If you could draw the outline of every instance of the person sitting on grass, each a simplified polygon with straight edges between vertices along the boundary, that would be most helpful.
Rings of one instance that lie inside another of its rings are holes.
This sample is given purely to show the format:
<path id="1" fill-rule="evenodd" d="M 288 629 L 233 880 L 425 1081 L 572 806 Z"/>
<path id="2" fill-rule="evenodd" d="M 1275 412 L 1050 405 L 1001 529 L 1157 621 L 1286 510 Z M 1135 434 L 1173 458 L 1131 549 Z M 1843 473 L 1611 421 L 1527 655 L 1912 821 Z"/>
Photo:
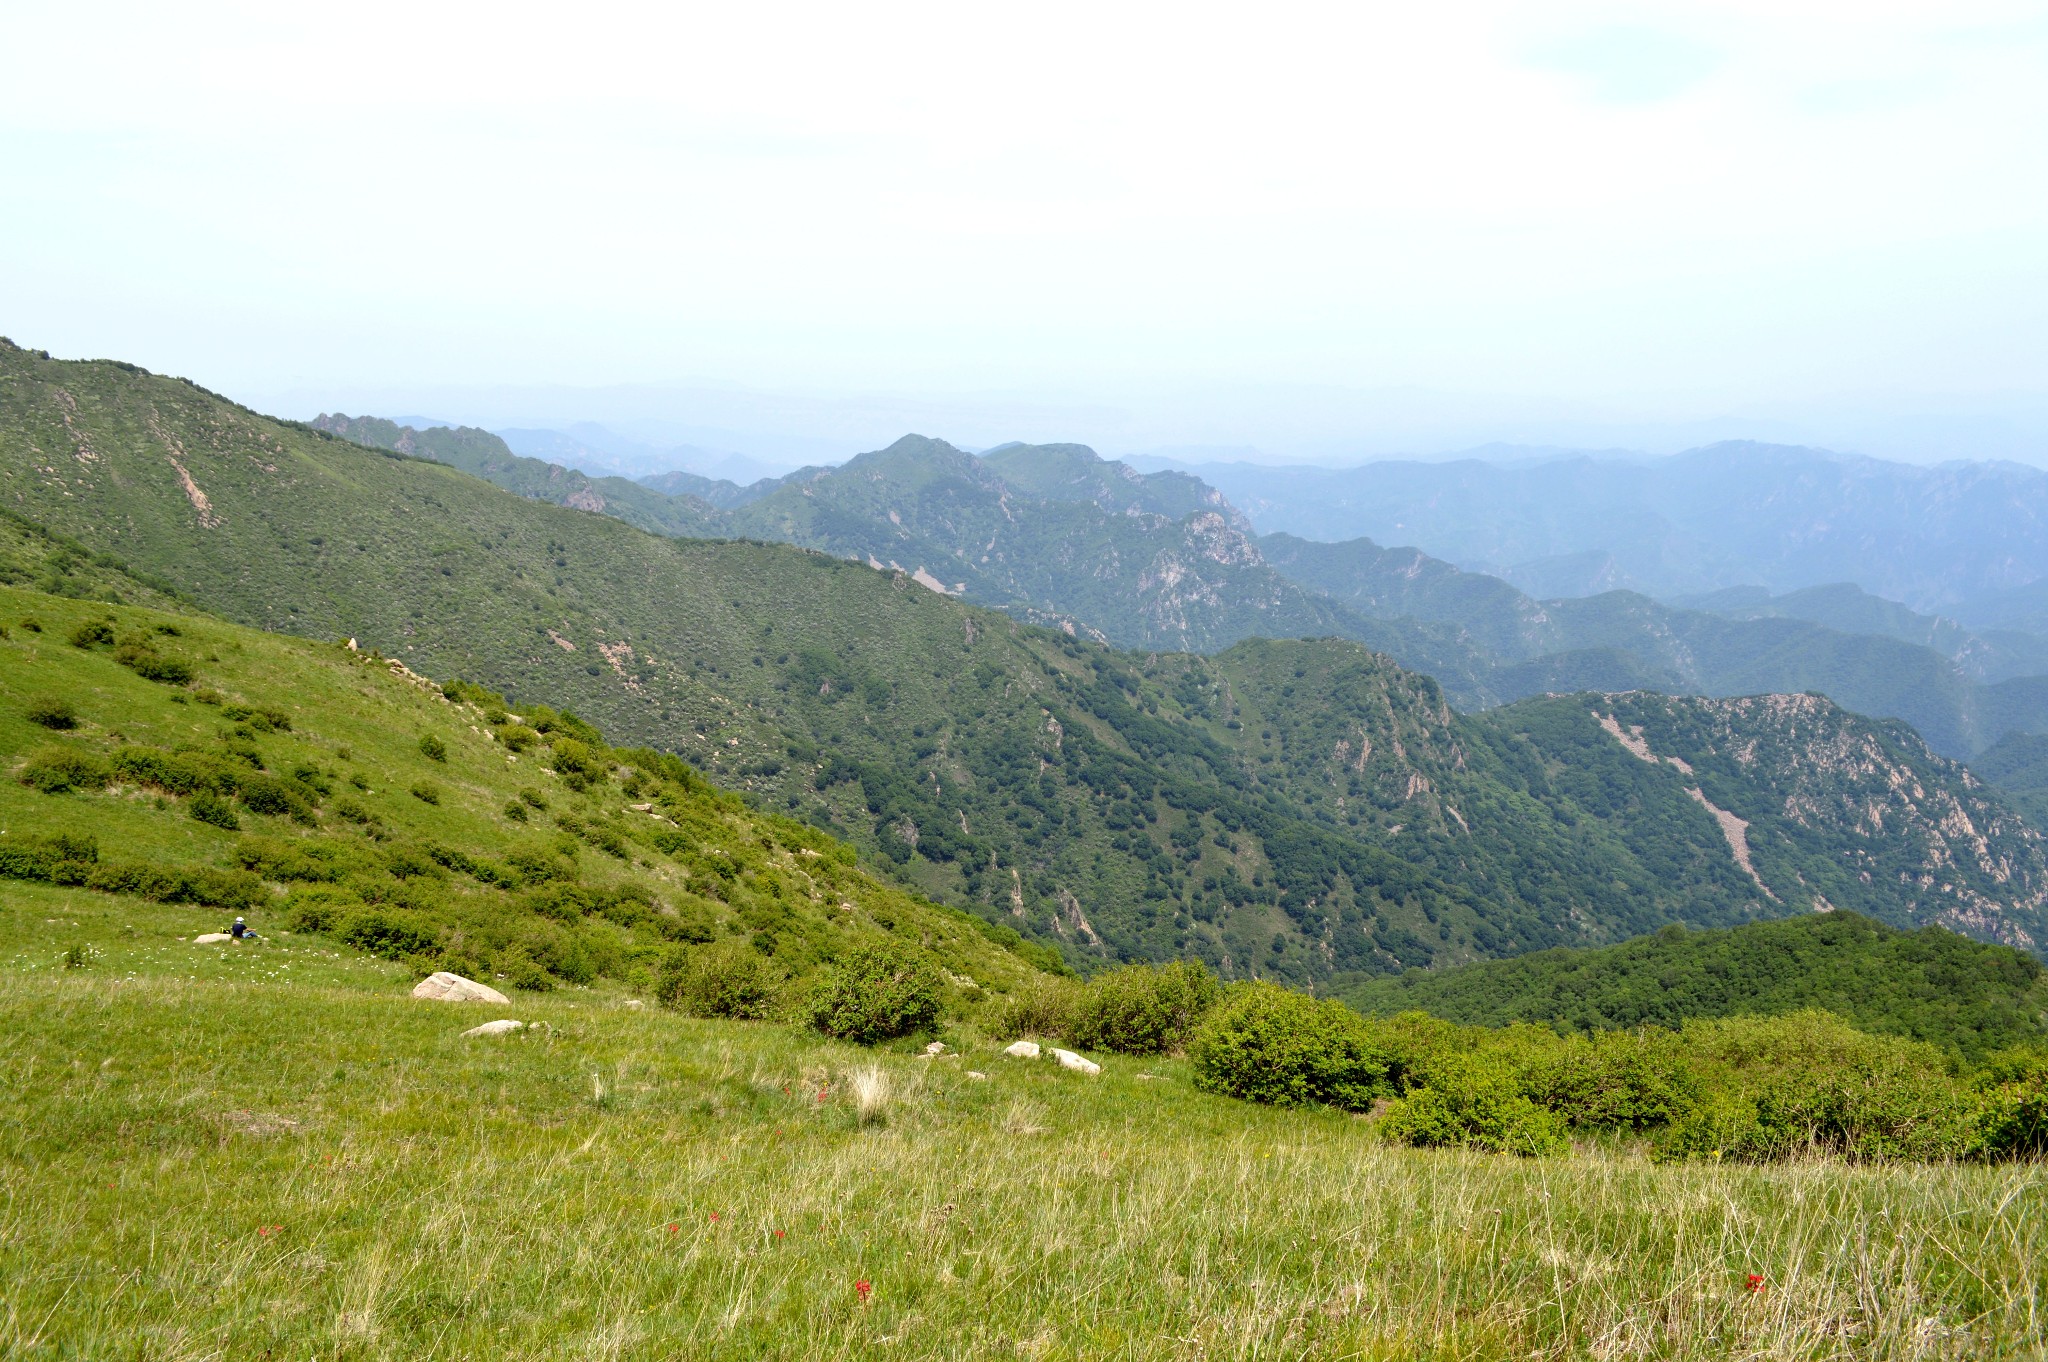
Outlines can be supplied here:
<path id="1" fill-rule="evenodd" d="M 247 926 L 244 918 L 239 916 L 235 920 L 230 930 L 230 934 L 237 940 L 250 939 L 256 939 L 256 934 Z"/>

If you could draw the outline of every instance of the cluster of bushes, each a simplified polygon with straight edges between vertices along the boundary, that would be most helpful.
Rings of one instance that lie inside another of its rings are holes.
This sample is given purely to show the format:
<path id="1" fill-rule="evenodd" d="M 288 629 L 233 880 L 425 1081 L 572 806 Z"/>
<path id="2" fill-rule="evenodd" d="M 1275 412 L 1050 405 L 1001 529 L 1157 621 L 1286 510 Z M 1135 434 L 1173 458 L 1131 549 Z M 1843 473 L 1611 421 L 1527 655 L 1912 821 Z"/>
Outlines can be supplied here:
<path id="1" fill-rule="evenodd" d="M 194 675 L 191 665 L 182 659 L 168 655 L 158 649 L 157 640 L 159 635 L 176 635 L 178 631 L 174 625 L 159 624 L 153 632 L 136 631 L 116 637 L 111 619 L 96 619 L 83 622 L 74 631 L 70 639 L 73 645 L 87 650 L 107 644 L 114 647 L 114 660 L 129 667 L 145 679 L 180 686 L 190 685 Z"/>
<path id="2" fill-rule="evenodd" d="M 1380 1021 L 1267 984 L 1234 986 L 1187 1045 L 1198 1086 L 1249 1100 L 1288 1105 L 1325 1104 L 1351 1110 L 1383 1109 L 1381 1128 L 1390 1138 L 1423 1147 L 1462 1147 L 1530 1155 L 1564 1152 L 1575 1138 L 1641 1136 L 1654 1158 L 1767 1161 L 1816 1152 L 1863 1160 L 2021 1157 L 2048 1152 L 2048 1048 L 2004 1051 L 1970 1071 L 1952 1053 L 1918 1041 L 1868 1034 L 1823 1011 L 1696 1021 L 1676 1031 L 1655 1027 L 1569 1036 L 1520 1023 L 1496 1030 L 1448 1023 L 1415 1012 Z"/>
<path id="3" fill-rule="evenodd" d="M 46 794 L 98 790 L 117 780 L 193 799 L 192 816 L 225 828 L 238 827 L 238 819 L 224 801 L 233 797 L 248 811 L 311 825 L 328 782 L 317 770 L 308 766 L 283 776 L 266 773 L 253 749 L 223 748 L 221 755 L 191 751 L 174 752 L 143 746 L 123 746 L 105 760 L 83 748 L 54 744 L 31 755 L 20 770 L 19 781 Z"/>
<path id="4" fill-rule="evenodd" d="M 268 894 L 259 878 L 244 871 L 101 859 L 95 837 L 65 834 L 38 837 L 0 836 L 0 878 L 82 887 L 106 893 L 128 894 L 163 903 L 196 904 L 245 911 L 267 902 Z"/>
<path id="5" fill-rule="evenodd" d="M 759 1020 L 786 1016 L 834 1038 L 867 1045 L 927 1032 L 936 1027 L 943 1013 L 942 981 L 937 970 L 917 953 L 893 944 L 876 944 L 852 950 L 800 987 L 791 982 L 785 971 L 749 941 L 731 938 L 686 948 L 674 954 L 658 985 L 661 1002 L 697 1017 Z"/>
<path id="6" fill-rule="evenodd" d="M 1197 1027 L 1222 998 L 1222 986 L 1205 964 L 1183 961 L 1163 965 L 1131 964 L 1104 973 L 1083 984 L 1057 977 L 1040 981 L 1033 990 L 1011 1000 L 999 1026 L 1008 1035 L 1058 1038 L 1088 1049 L 1138 1055 L 1179 1053 L 1186 1048 Z"/>

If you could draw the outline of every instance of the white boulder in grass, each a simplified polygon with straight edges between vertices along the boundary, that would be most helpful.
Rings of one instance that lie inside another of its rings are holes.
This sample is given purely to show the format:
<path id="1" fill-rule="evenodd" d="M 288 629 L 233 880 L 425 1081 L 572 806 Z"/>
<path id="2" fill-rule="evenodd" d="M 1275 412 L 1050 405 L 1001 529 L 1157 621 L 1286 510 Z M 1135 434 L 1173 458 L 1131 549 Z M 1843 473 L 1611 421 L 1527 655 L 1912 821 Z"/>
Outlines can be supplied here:
<path id="1" fill-rule="evenodd" d="M 511 1019 L 501 1019 L 485 1023 L 460 1033 L 465 1038 L 473 1038 L 493 1036 L 511 1033 L 524 1029 L 525 1023 Z"/>
<path id="2" fill-rule="evenodd" d="M 230 933 L 224 932 L 213 932 L 199 935 L 192 938 L 192 944 L 205 945 L 217 944 L 230 942 L 234 939 Z"/>
<path id="3" fill-rule="evenodd" d="M 439 971 L 425 978 L 412 991 L 411 996 L 416 999 L 453 1002 L 478 1001 L 509 1005 L 510 1001 L 505 995 L 491 987 L 446 971 Z"/>
<path id="4" fill-rule="evenodd" d="M 1005 1048 L 1003 1052 L 1007 1056 L 1024 1059 L 1038 1059 L 1041 1054 L 1041 1048 L 1037 1043 L 1021 1040 Z"/>
<path id="5" fill-rule="evenodd" d="M 1092 1075 L 1101 1073 L 1101 1066 L 1070 1050 L 1055 1048 L 1050 1052 L 1061 1066 L 1086 1074 Z"/>

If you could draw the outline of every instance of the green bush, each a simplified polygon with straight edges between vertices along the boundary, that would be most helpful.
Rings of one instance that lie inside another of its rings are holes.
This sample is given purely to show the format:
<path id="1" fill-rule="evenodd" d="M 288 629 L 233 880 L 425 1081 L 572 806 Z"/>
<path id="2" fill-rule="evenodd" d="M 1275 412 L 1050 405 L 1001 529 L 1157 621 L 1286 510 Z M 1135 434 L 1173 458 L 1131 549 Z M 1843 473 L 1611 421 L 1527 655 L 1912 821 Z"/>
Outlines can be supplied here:
<path id="1" fill-rule="evenodd" d="M 88 867 L 98 861 L 97 839 L 91 835 L 59 834 L 39 837 L 20 837 L 0 836 L 0 878 L 42 882 L 82 883 Z"/>
<path id="2" fill-rule="evenodd" d="M 77 728 L 77 715 L 71 704 L 62 698 L 52 697 L 44 697 L 31 700 L 24 715 L 33 723 L 52 730 L 71 730 Z"/>
<path id="3" fill-rule="evenodd" d="M 1160 965 L 1134 964 L 1110 971 L 1090 981 L 1081 992 L 1067 1036 L 1085 1048 L 1131 1054 L 1159 1054 L 1183 1050 L 1196 1027 L 1221 998 L 1222 987 L 1206 966 L 1193 960 Z"/>
<path id="4" fill-rule="evenodd" d="M 660 979 L 657 996 L 662 1003 L 692 1016 L 712 1018 L 763 1019 L 774 1013 L 782 980 L 780 971 L 749 943 L 734 938 L 682 950 L 673 957 Z"/>
<path id="5" fill-rule="evenodd" d="M 188 807 L 191 818 L 224 830 L 237 831 L 240 827 L 239 819 L 230 803 L 210 791 L 200 791 L 191 798 Z"/>
<path id="6" fill-rule="evenodd" d="M 2038 1158 L 2048 1153 L 2048 1049 L 2029 1048 L 2000 1052 L 1989 1057 L 1974 1079 L 1978 1092 L 1977 1128 L 1972 1151 L 1990 1158 Z"/>
<path id="7" fill-rule="evenodd" d="M 253 776 L 239 779 L 239 797 L 246 808 L 255 813 L 273 816 L 287 816 L 298 822 L 310 824 L 313 820 L 312 807 L 293 787 L 273 777 Z"/>
<path id="8" fill-rule="evenodd" d="M 940 1016 L 940 980 L 931 966 L 922 959 L 892 945 L 856 949 L 818 981 L 808 1001 L 808 1021 L 826 1035 L 867 1045 L 927 1030 L 936 1024 Z"/>
<path id="9" fill-rule="evenodd" d="M 1668 1125 L 1695 1108 L 1702 1087 L 1678 1035 L 1660 1028 L 1650 1027 L 1571 1038 L 1526 1062 L 1519 1079 L 1525 1094 L 1579 1129 L 1643 1131 Z"/>
<path id="10" fill-rule="evenodd" d="M 341 919 L 336 933 L 340 940 L 359 949 L 395 960 L 406 956 L 431 952 L 436 945 L 437 935 L 431 924 L 407 914 L 378 908 L 370 908 L 349 913 Z"/>
<path id="11" fill-rule="evenodd" d="M 294 888 L 283 902 L 284 919 L 295 932 L 332 933 L 346 916 L 365 907 L 356 895 L 343 889 L 322 885 L 305 885 Z"/>
<path id="12" fill-rule="evenodd" d="M 537 992 L 549 991 L 555 988 L 555 979 L 544 966 L 530 955 L 520 951 L 515 951 L 500 959 L 497 972 L 502 973 L 513 988 Z"/>
<path id="13" fill-rule="evenodd" d="M 1334 1000 L 1317 1000 L 1267 982 L 1235 986 L 1191 1038 L 1187 1047 L 1198 1087 L 1258 1102 L 1290 1106 L 1323 1104 L 1359 1111 L 1390 1090 L 1390 1057 L 1375 1044 L 1364 1018 Z"/>
<path id="14" fill-rule="evenodd" d="M 90 648 L 96 645 L 114 643 L 114 634 L 111 624 L 104 620 L 90 620 L 79 624 L 69 638 L 74 647 Z"/>
<path id="15" fill-rule="evenodd" d="M 446 763 L 448 754 L 446 746 L 442 739 L 432 734 L 421 736 L 418 747 L 421 754 L 431 760 L 440 763 Z"/>
<path id="16" fill-rule="evenodd" d="M 1540 1105 L 1523 1092 L 1507 1056 L 1466 1053 L 1442 1057 L 1429 1071 L 1427 1083 L 1391 1103 L 1380 1125 L 1387 1137 L 1419 1147 L 1464 1147 L 1529 1156 L 1565 1153 L 1569 1148 L 1564 1117 Z"/>
<path id="17" fill-rule="evenodd" d="M 101 892 L 131 895 L 164 903 L 191 903 L 231 909 L 249 909 L 266 903 L 268 896 L 259 878 L 245 871 L 231 871 L 205 867 L 166 867 L 144 862 L 102 862 L 95 865 L 82 881 L 86 887 Z"/>
<path id="18" fill-rule="evenodd" d="M 61 793 L 73 790 L 97 790 L 105 787 L 110 777 L 109 769 L 95 757 L 73 748 L 52 746 L 42 749 L 32 756 L 21 770 L 19 778 L 22 783 L 47 794 Z"/>
<path id="19" fill-rule="evenodd" d="M 129 667 L 146 680 L 181 686 L 190 684 L 194 675 L 193 667 L 183 660 L 167 657 L 148 649 L 121 649 L 115 654 L 116 660 Z"/>
<path id="20" fill-rule="evenodd" d="M 1861 1033 L 1828 1012 L 1806 1011 L 1772 1018 L 1744 1017 L 1692 1023 L 1682 1033 L 1691 1061 L 1709 1088 L 1697 1110 L 1673 1124 L 1656 1146 L 1658 1157 L 1716 1156 L 1760 1162 L 1815 1151 L 1857 1159 L 1942 1159 L 1966 1153 L 1976 1135 L 1974 1106 L 1952 1072 L 1948 1055 L 1929 1044 Z"/>
<path id="21" fill-rule="evenodd" d="M 1007 1038 L 1036 1036 L 1047 1038 L 1070 1039 L 1076 1011 L 1081 999 L 1082 987 L 1071 979 L 1052 977 L 1031 978 L 1008 999 L 1000 1014 L 997 1024 L 998 1034 Z"/>
<path id="22" fill-rule="evenodd" d="M 441 793 L 439 787 L 430 782 L 419 782 L 412 786 L 410 792 L 415 798 L 431 806 L 438 806 L 441 799 Z"/>

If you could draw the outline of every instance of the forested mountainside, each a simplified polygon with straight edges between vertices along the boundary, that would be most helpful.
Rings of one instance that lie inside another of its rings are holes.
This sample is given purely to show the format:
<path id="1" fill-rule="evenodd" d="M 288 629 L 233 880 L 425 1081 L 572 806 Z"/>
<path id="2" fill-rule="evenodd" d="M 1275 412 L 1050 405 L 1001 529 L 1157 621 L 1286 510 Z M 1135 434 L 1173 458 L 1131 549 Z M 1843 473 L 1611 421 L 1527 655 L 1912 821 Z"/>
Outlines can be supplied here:
<path id="1" fill-rule="evenodd" d="M 1219 657 L 1127 653 L 969 605 L 897 573 L 777 545 L 662 539 L 611 518 L 518 497 L 447 466 L 260 417 L 187 384 L 110 363 L 67 363 L 0 348 L 0 495 L 8 506 L 241 622 L 383 650 L 428 675 L 472 677 L 523 705 L 539 697 L 572 707 L 618 742 L 667 748 L 766 804 L 843 832 L 897 880 L 1061 946 L 1076 963 L 1182 955 L 1299 982 L 1633 935 L 1674 919 L 1703 925 L 1804 911 L 1813 894 L 1906 925 L 1972 914 L 1971 931 L 2000 939 L 2037 941 L 2039 839 L 1952 767 L 1829 705 L 1769 744 L 1771 767 L 1714 767 L 1685 730 L 1659 750 L 1703 768 L 1701 795 L 1675 766 L 1641 762 L 1596 721 L 1634 700 L 1560 699 L 1557 722 L 1455 715 L 1438 686 L 1348 642 L 1248 643 Z M 1920 856 L 1909 884 L 1854 820 L 1789 821 L 1781 849 L 1766 804 L 1781 787 L 1851 791 L 1835 754 L 1867 736 L 1926 793 L 1886 812 L 1883 833 Z M 1972 822 L 2004 880 L 1985 880 L 1980 858 L 1955 855 L 1942 820 L 1973 805 Z M 1752 877 L 1733 856 L 1726 811 L 1757 827 Z"/>
<path id="2" fill-rule="evenodd" d="M 1669 926 L 1652 935 L 1606 947 L 1564 948 L 1440 971 L 1416 970 L 1358 985 L 1345 996 L 1365 1012 L 1389 1014 L 1416 1008 L 1455 1022 L 1494 1026 L 1520 1021 L 1584 1032 L 1655 1025 L 1673 1028 L 1699 1018 L 1776 1015 L 1820 1007 L 1878 1034 L 1901 1035 L 1943 1046 L 1972 1061 L 2001 1048 L 2048 1041 L 2048 976 L 2039 960 L 2010 948 L 1976 943 L 1937 927 L 1905 932 L 1846 911 L 1700 932 Z"/>
<path id="3" fill-rule="evenodd" d="M 1201 475 L 1249 514 L 1260 530 L 1333 541 L 1363 536 L 1388 544 L 1410 544 L 1471 570 L 1493 573 L 1542 598 L 1628 587 L 1661 598 L 1757 584 L 1779 593 L 1846 581 L 1887 599 L 1976 623 L 1969 601 L 2048 578 L 2048 473 L 2016 464 L 1979 462 L 1921 466 L 1794 447 L 1728 441 L 1663 459 L 1564 458 L 1534 463 L 1384 461 L 1347 469 L 1219 465 L 1201 467 Z"/>
<path id="4" fill-rule="evenodd" d="M 1632 591 L 1538 601 L 1496 577 L 1465 571 L 1413 548 L 1387 549 L 1366 538 L 1328 544 L 1275 533 L 1258 541 L 1267 560 L 1283 575 L 1363 614 L 1400 616 L 1460 630 L 1477 649 L 1503 662 L 1492 672 L 1492 688 L 1512 696 L 1573 687 L 1547 685 L 1527 672 L 1569 658 L 1596 659 L 1612 678 L 1588 676 L 1586 688 L 1640 688 L 1718 696 L 1817 690 L 1858 713 L 1907 720 L 1941 753 L 1965 758 L 2012 731 L 2048 730 L 2048 680 L 2025 670 L 2047 659 L 2048 641 L 2018 634 L 1975 635 L 1952 621 L 1918 615 L 1849 587 L 1819 589 L 1758 604 L 1749 593 L 1725 593 L 1719 610 L 1674 608 Z"/>

